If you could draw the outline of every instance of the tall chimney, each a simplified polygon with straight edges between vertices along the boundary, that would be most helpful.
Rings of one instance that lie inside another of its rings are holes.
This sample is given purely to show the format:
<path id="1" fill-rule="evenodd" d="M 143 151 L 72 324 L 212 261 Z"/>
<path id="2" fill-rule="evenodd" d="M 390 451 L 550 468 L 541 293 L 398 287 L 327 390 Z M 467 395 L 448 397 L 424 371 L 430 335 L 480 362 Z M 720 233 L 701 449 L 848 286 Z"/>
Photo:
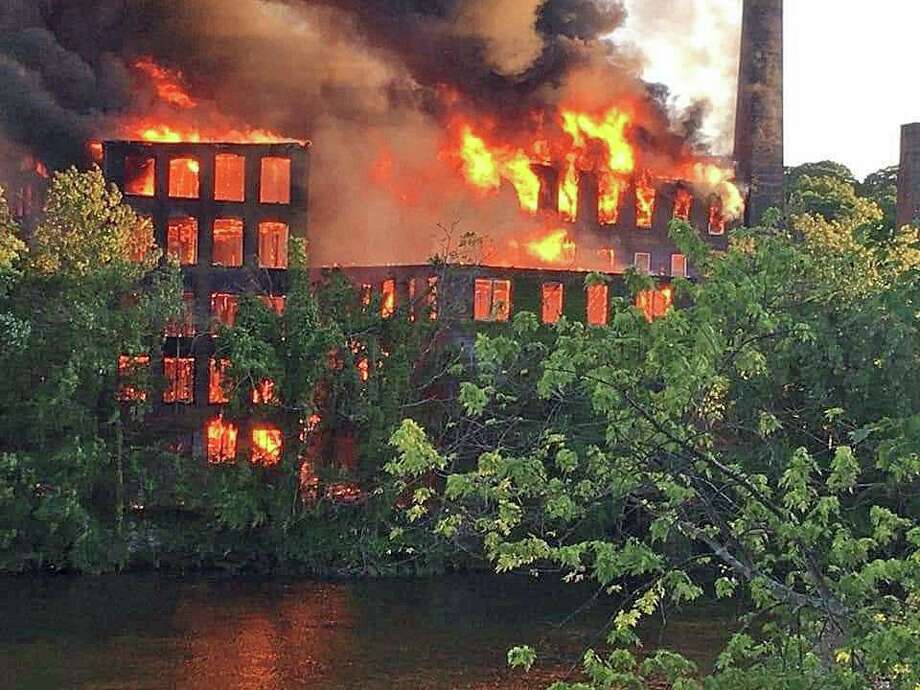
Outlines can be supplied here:
<path id="1" fill-rule="evenodd" d="M 749 188 L 746 216 L 746 223 L 751 226 L 759 223 L 764 212 L 771 207 L 784 208 L 783 55 L 783 0 L 744 0 L 735 136 L 735 156 L 739 180 Z"/>
<path id="2" fill-rule="evenodd" d="M 912 223 L 920 217 L 920 123 L 902 125 L 901 134 L 901 147 L 898 180 L 897 226 L 899 228 Z"/>

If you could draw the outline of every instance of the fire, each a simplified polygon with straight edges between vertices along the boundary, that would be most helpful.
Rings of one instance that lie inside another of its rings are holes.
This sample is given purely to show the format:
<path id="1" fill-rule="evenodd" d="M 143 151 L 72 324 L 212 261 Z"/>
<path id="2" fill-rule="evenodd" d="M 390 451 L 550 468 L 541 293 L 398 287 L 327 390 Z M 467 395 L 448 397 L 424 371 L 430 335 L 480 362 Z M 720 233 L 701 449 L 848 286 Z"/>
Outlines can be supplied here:
<path id="1" fill-rule="evenodd" d="M 569 239 L 567 230 L 561 229 L 552 232 L 544 238 L 528 242 L 525 246 L 528 253 L 532 256 L 546 263 L 556 263 L 571 262 L 574 258 L 577 244 Z"/>
<path id="2" fill-rule="evenodd" d="M 484 190 L 498 190 L 503 179 L 511 184 L 516 190 L 522 209 L 534 214 L 538 208 L 540 185 L 539 177 L 532 170 L 530 157 L 521 149 L 499 146 L 489 146 L 483 138 L 474 133 L 470 125 L 464 125 L 461 132 L 461 141 L 459 155 L 462 161 L 464 175 L 471 184 Z"/>
<path id="3" fill-rule="evenodd" d="M 160 100 L 182 109 L 191 109 L 197 106 L 195 100 L 188 94 L 183 83 L 184 78 L 181 72 L 173 71 L 158 65 L 149 57 L 145 57 L 136 61 L 133 66 L 148 77 L 153 84 Z"/>
<path id="4" fill-rule="evenodd" d="M 559 194 L 558 205 L 559 211 L 564 218 L 571 222 L 575 221 L 577 215 L 578 193 L 578 186 L 579 180 L 575 162 L 576 155 L 570 153 L 567 157 L 567 162 L 564 168 L 565 172 L 559 186 Z"/>
<path id="5" fill-rule="evenodd" d="M 639 228 L 651 228 L 653 219 L 656 191 L 649 172 L 645 172 L 636 178 L 636 223 Z"/>
<path id="6" fill-rule="evenodd" d="M 601 224 L 608 225 L 617 223 L 619 216 L 619 208 L 621 193 L 624 186 L 624 181 L 620 178 L 615 176 L 611 173 L 606 173 L 599 178 L 599 202 L 598 219 Z"/>
<path id="7" fill-rule="evenodd" d="M 591 167 L 606 172 L 621 174 L 631 173 L 635 167 L 635 157 L 633 149 L 626 137 L 626 129 L 630 122 L 630 117 L 616 108 L 611 108 L 600 118 L 570 110 L 562 110 L 562 128 L 571 137 L 573 147 L 583 160 L 593 155 L 592 149 L 600 143 L 605 152 L 606 162 L 590 161 Z"/>
<path id="8" fill-rule="evenodd" d="M 690 221 L 693 201 L 693 196 L 687 189 L 681 186 L 677 188 L 675 199 L 673 214 L 674 218 L 686 221 Z"/>

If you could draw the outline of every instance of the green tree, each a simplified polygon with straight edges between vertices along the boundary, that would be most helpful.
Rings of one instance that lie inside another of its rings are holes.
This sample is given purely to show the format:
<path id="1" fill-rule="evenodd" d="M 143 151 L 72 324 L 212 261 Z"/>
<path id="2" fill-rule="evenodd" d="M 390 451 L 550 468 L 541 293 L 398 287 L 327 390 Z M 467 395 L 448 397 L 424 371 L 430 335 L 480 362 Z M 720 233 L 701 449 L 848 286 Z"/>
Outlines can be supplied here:
<path id="1" fill-rule="evenodd" d="M 432 471 L 445 475 L 443 501 L 417 489 L 407 519 L 428 523 L 443 538 L 468 547 L 476 544 L 498 571 L 546 568 L 573 580 L 591 579 L 622 605 L 611 623 L 606 652 L 589 651 L 584 658 L 585 684 L 556 684 L 554 689 L 642 687 L 665 678 L 677 689 L 704 686 L 692 664 L 667 651 L 641 656 L 636 626 L 654 612 L 687 605 L 704 595 L 740 598 L 750 611 L 705 681 L 706 688 L 870 688 L 880 684 L 914 690 L 920 678 L 920 529 L 917 525 L 920 466 L 920 380 L 916 347 L 919 255 L 913 234 L 893 234 L 891 240 L 867 239 L 861 228 L 882 212 L 859 198 L 825 215 L 823 203 L 800 207 L 793 232 L 772 228 L 735 231 L 728 252 L 714 256 L 689 226 L 674 223 L 671 234 L 705 279 L 676 283 L 680 308 L 651 324 L 625 299 L 614 300 L 609 328 L 590 328 L 563 320 L 547 339 L 533 314 L 518 314 L 509 332 L 477 337 L 475 368 L 459 390 L 464 413 L 452 422 L 460 442 L 448 447 L 433 444 L 419 425 L 407 420 L 391 440 L 399 455 L 388 469 L 408 491 Z M 526 668 L 534 661 L 533 649 L 519 648 L 508 655 L 511 663 Z M 633 292 L 646 287 L 647 278 L 631 274 L 626 280 Z"/>

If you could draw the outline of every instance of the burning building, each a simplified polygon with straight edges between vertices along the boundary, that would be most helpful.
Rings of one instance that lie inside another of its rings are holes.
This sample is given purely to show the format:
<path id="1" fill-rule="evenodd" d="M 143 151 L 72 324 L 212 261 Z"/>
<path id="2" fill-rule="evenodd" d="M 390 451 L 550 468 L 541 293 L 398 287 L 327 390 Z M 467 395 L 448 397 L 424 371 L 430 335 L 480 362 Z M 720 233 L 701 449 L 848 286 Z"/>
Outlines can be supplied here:
<path id="1" fill-rule="evenodd" d="M 483 239 L 479 252 L 457 273 L 462 317 L 477 321 L 505 321 L 522 308 L 535 311 L 549 324 L 563 316 L 603 324 L 629 266 L 658 278 L 659 290 L 638 296 L 639 305 L 651 319 L 669 309 L 671 278 L 694 276 L 694 268 L 669 239 L 668 225 L 674 218 L 690 222 L 716 248 L 724 247 L 730 227 L 782 203 L 782 0 L 745 0 L 734 158 L 711 154 L 698 135 L 701 106 L 676 114 L 662 88 L 642 81 L 638 62 L 607 39 L 624 21 L 625 9 L 619 0 L 435 0 L 427 3 L 308 0 L 172 3 L 155 0 L 127 10 L 120 3 L 49 0 L 40 7 L 0 11 L 0 30 L 17 37 L 0 50 L 0 66 L 18 86 L 3 95 L 17 107 L 0 107 L 0 124 L 20 148 L 54 167 L 95 156 L 139 213 L 152 219 L 159 245 L 182 264 L 190 319 L 171 328 L 164 349 L 165 405 L 220 410 L 220 371 L 205 333 L 213 320 L 232 323 L 239 294 L 255 290 L 277 309 L 284 308 L 287 238 L 307 237 L 312 267 L 334 266 L 380 295 L 381 308 L 392 310 L 434 284 L 427 258 L 439 250 L 436 228 L 456 226 Z M 233 456 L 238 430 L 218 416 L 205 435 L 210 456 Z M 268 462 L 278 448 L 269 429 L 245 434 Z M 584 277 L 593 270 L 611 275 L 611 283 L 585 288 Z"/>

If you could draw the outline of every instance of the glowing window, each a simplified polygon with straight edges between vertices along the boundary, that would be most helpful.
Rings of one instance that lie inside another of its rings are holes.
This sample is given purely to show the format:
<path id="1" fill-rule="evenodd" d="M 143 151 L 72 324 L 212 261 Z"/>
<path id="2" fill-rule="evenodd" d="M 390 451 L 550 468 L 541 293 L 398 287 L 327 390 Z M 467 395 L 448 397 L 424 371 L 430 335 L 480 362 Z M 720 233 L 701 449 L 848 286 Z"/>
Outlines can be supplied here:
<path id="1" fill-rule="evenodd" d="M 474 319 L 478 321 L 507 321 L 510 316 L 511 282 L 506 280 L 476 279 L 474 293 Z"/>
<path id="2" fill-rule="evenodd" d="M 211 358 L 209 365 L 209 404 L 225 404 L 229 402 L 229 398 L 226 388 L 226 373 L 230 367 L 230 360 L 225 358 Z"/>
<path id="3" fill-rule="evenodd" d="M 148 253 L 155 245 L 153 218 L 150 216 L 139 216 L 138 221 L 132 231 L 129 257 L 132 262 L 141 263 L 146 259 Z"/>
<path id="4" fill-rule="evenodd" d="M 255 464 L 265 466 L 274 466 L 280 461 L 283 447 L 283 438 L 282 431 L 275 426 L 262 425 L 253 427 L 251 434 L 251 461 Z"/>
<path id="5" fill-rule="evenodd" d="M 214 464 L 231 463 L 235 460 L 238 434 L 238 426 L 224 421 L 222 416 L 208 422 L 206 427 L 207 449 L 207 461 Z"/>
<path id="6" fill-rule="evenodd" d="M 291 183 L 291 161 L 287 158 L 266 157 L 261 160 L 261 168 L 260 202 L 265 203 L 273 203 L 286 204 L 290 203 Z"/>
<path id="7" fill-rule="evenodd" d="M 217 154 L 215 158 L 215 184 L 214 199 L 218 201 L 241 202 L 245 200 L 245 157 L 232 154 Z"/>
<path id="8" fill-rule="evenodd" d="M 396 283 L 394 279 L 386 279 L 381 286 L 381 317 L 388 318 L 392 317 L 396 309 Z"/>
<path id="9" fill-rule="evenodd" d="M 656 195 L 656 191 L 652 183 L 651 177 L 646 173 L 639 177 L 636 182 L 636 223 L 637 227 L 647 229 L 652 227 Z"/>
<path id="10" fill-rule="evenodd" d="M 362 284 L 360 293 L 361 295 L 361 301 L 362 307 L 366 308 L 370 306 L 372 300 L 372 296 L 373 290 L 372 285 L 364 283 L 366 284 Z"/>
<path id="11" fill-rule="evenodd" d="M 659 289 L 647 290 L 638 293 L 636 299 L 636 305 L 643 313 L 648 321 L 665 316 L 671 308 L 673 301 L 673 294 L 670 287 L 664 287 Z"/>
<path id="12" fill-rule="evenodd" d="M 214 219 L 213 232 L 212 264 L 216 266 L 238 267 L 243 265 L 243 220 L 227 218 Z"/>
<path id="13" fill-rule="evenodd" d="M 198 258 L 198 224 L 196 218 L 184 217 L 170 219 L 167 228 L 167 254 L 178 261 L 180 265 L 196 265 Z"/>
<path id="14" fill-rule="evenodd" d="M 251 400 L 253 404 L 270 404 L 275 401 L 275 384 L 272 379 L 266 378 L 253 387 L 251 394 Z"/>
<path id="15" fill-rule="evenodd" d="M 673 211 L 673 217 L 680 220 L 689 221 L 691 216 L 693 201 L 693 195 L 685 188 L 681 186 L 676 189 L 674 208 Z"/>
<path id="16" fill-rule="evenodd" d="M 238 295 L 227 293 L 213 293 L 211 296 L 211 314 L 215 325 L 220 324 L 229 327 L 234 327 L 239 304 Z"/>
<path id="17" fill-rule="evenodd" d="M 429 312 L 429 320 L 438 320 L 438 277 L 433 276 L 428 278 L 427 283 L 428 286 L 427 299 L 426 299 Z"/>
<path id="18" fill-rule="evenodd" d="M 264 268 L 282 269 L 288 267 L 288 225 L 278 222 L 261 222 L 259 226 L 259 267 Z"/>
<path id="19" fill-rule="evenodd" d="M 199 177 L 200 167 L 198 161 L 192 158 L 177 158 L 170 160 L 169 165 L 168 193 L 171 198 L 184 198 L 195 199 L 199 197 Z"/>
<path id="20" fill-rule="evenodd" d="M 651 255 L 648 253 L 639 252 L 634 254 L 634 265 L 637 270 L 642 273 L 647 274 L 651 273 Z"/>
<path id="21" fill-rule="evenodd" d="M 724 215 L 722 199 L 714 196 L 711 201 L 709 209 L 708 229 L 709 235 L 724 235 L 726 227 L 726 220 Z"/>
<path id="22" fill-rule="evenodd" d="M 687 276 L 687 266 L 686 257 L 681 254 L 671 254 L 671 277 L 679 277 L 683 278 Z"/>
<path id="23" fill-rule="evenodd" d="M 284 313 L 286 300 L 285 296 L 267 295 L 261 295 L 260 299 L 266 307 L 270 309 L 280 316 Z"/>
<path id="24" fill-rule="evenodd" d="M 165 386 L 162 400 L 166 403 L 192 403 L 194 398 L 194 358 L 163 358 Z"/>
<path id="25" fill-rule="evenodd" d="M 154 157 L 138 156 L 126 156 L 124 163 L 124 186 L 125 194 L 130 195 L 152 197 L 155 193 L 155 161 Z"/>
<path id="26" fill-rule="evenodd" d="M 182 296 L 183 304 L 183 312 L 181 321 L 171 320 L 167 323 L 165 335 L 168 337 L 193 337 L 196 333 L 195 320 L 194 316 L 195 310 L 195 295 L 191 292 L 184 292 Z"/>
<path id="27" fill-rule="evenodd" d="M 149 365 L 151 358 L 147 355 L 120 355 L 117 366 L 120 383 L 117 398 L 122 401 L 141 401 L 146 400 L 147 396 L 146 392 L 142 386 L 138 385 L 136 379 L 141 371 Z"/>
<path id="28" fill-rule="evenodd" d="M 604 284 L 594 284 L 588 286 L 586 290 L 587 295 L 587 320 L 589 325 L 598 326 L 606 325 L 608 321 L 609 310 L 608 305 L 608 285 Z"/>
<path id="29" fill-rule="evenodd" d="M 598 220 L 601 225 L 609 225 L 616 224 L 619 218 L 620 199 L 623 185 L 623 180 L 608 173 L 602 175 L 599 179 L 598 198 L 599 196 L 598 215 Z"/>
<path id="30" fill-rule="evenodd" d="M 563 312 L 564 292 L 564 288 L 562 283 L 553 282 L 555 283 L 544 283 L 542 286 L 542 320 L 544 324 L 554 324 L 558 322 Z"/>

